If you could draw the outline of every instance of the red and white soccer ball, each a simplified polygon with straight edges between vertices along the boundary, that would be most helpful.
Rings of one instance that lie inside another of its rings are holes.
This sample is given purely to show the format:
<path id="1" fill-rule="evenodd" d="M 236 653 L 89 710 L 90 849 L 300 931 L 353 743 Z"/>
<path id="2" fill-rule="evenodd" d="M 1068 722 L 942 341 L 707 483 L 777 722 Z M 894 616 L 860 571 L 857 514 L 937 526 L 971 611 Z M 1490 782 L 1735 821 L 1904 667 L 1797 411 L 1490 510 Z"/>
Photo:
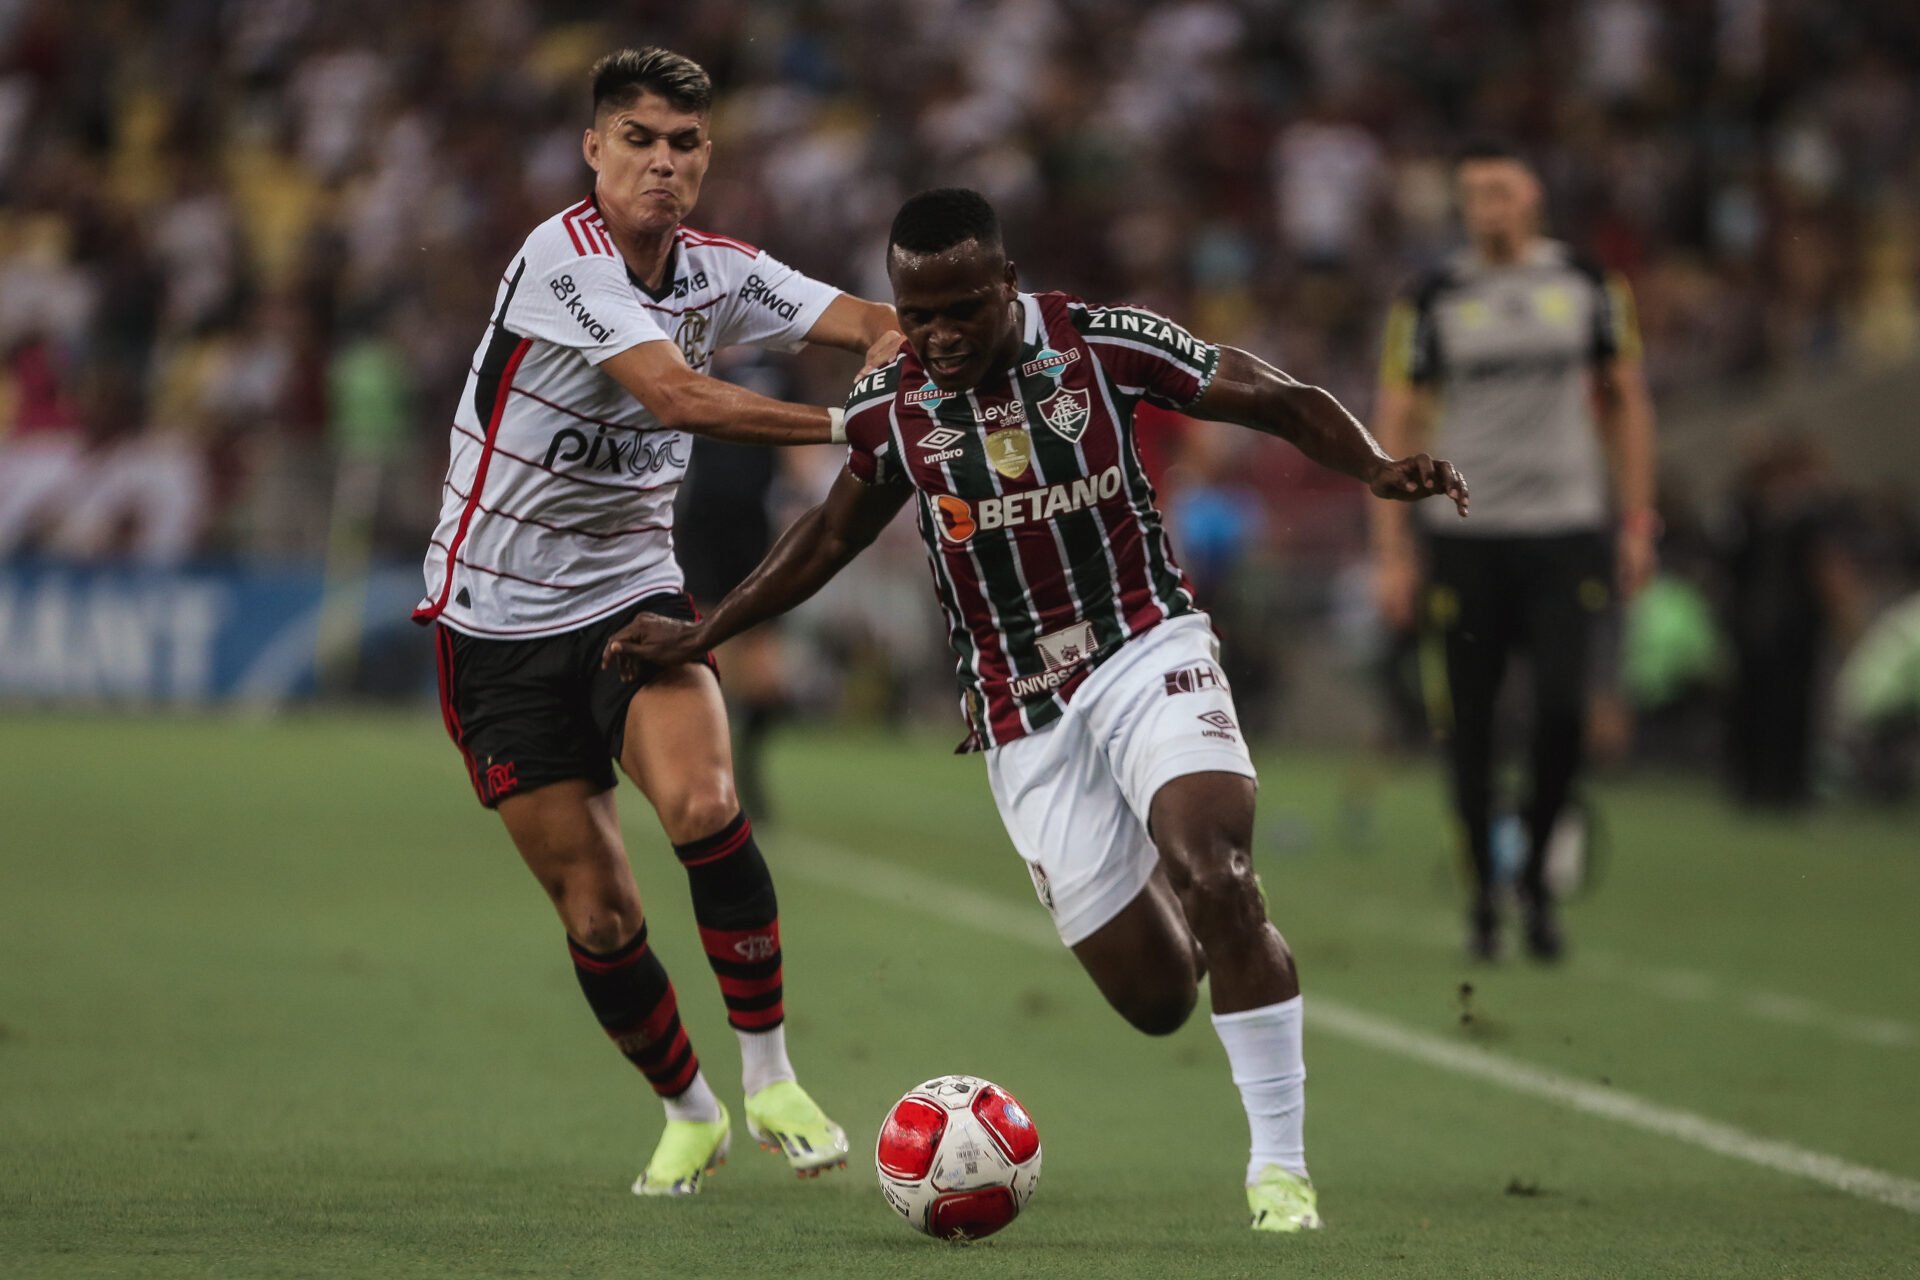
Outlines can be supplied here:
<path id="1" fill-rule="evenodd" d="M 889 1110 L 875 1147 L 879 1181 L 884 1197 L 914 1228 L 937 1238 L 974 1241 L 995 1233 L 1012 1221 L 1032 1196 L 1041 1168 L 1041 1142 L 1031 1118 L 1013 1095 L 987 1080 L 965 1075 L 948 1075 L 924 1082 L 907 1093 Z"/>

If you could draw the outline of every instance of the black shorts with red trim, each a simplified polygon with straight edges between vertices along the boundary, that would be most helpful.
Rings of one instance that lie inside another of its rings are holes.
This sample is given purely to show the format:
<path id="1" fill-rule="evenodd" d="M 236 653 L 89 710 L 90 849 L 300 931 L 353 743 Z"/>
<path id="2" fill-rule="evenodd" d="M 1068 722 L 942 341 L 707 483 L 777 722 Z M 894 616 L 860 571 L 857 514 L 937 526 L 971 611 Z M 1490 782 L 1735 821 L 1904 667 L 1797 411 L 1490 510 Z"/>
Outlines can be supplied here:
<path id="1" fill-rule="evenodd" d="M 688 595 L 676 592 L 650 596 L 588 626 L 558 635 L 520 640 L 473 637 L 438 622 L 435 632 L 441 703 L 447 730 L 462 753 L 481 804 L 491 809 L 506 797 L 564 780 L 586 779 L 603 792 L 616 784 L 615 764 L 622 752 L 628 707 L 636 692 L 659 675 L 659 668 L 645 665 L 636 679 L 626 681 L 614 670 L 600 667 L 604 647 L 613 634 L 642 612 L 695 621 L 697 614 Z"/>

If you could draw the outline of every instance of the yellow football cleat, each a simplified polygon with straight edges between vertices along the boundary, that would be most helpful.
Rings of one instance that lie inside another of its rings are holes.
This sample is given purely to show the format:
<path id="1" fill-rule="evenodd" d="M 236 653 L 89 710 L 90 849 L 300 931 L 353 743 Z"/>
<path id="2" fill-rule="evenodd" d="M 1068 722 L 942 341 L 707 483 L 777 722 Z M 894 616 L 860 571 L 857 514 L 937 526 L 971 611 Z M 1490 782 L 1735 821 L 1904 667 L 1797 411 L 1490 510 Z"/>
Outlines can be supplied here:
<path id="1" fill-rule="evenodd" d="M 1251 1229 L 1258 1231 L 1289 1233 L 1319 1229 L 1323 1224 L 1317 1212 L 1317 1193 L 1307 1178 L 1291 1173 L 1276 1165 L 1266 1165 L 1247 1189 Z"/>
<path id="2" fill-rule="evenodd" d="M 644 1196 L 690 1196 L 699 1193 L 706 1175 L 724 1164 L 730 1147 L 730 1117 L 723 1104 L 717 1122 L 668 1121 L 651 1159 L 632 1187 L 633 1194 Z"/>
<path id="3" fill-rule="evenodd" d="M 797 1177 L 815 1177 L 831 1168 L 845 1168 L 848 1144 L 844 1129 L 830 1120 L 804 1090 L 794 1081 L 778 1081 L 746 1098 L 747 1130 L 763 1149 L 783 1153 Z"/>

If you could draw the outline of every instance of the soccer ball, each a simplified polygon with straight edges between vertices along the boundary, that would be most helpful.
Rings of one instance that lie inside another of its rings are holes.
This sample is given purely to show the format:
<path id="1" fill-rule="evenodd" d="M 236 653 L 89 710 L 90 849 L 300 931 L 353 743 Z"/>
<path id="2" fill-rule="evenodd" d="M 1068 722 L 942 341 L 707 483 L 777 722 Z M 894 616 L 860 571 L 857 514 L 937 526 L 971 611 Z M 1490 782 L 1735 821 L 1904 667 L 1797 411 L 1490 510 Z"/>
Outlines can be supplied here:
<path id="1" fill-rule="evenodd" d="M 916 1229 L 936 1238 L 976 1241 L 1000 1230 L 1014 1219 L 1033 1194 L 1041 1168 L 1040 1135 L 1026 1111 L 1010 1093 L 987 1080 L 965 1075 L 947 1075 L 921 1083 L 901 1098 L 887 1114 L 876 1145 L 876 1163 L 884 1198 Z"/>

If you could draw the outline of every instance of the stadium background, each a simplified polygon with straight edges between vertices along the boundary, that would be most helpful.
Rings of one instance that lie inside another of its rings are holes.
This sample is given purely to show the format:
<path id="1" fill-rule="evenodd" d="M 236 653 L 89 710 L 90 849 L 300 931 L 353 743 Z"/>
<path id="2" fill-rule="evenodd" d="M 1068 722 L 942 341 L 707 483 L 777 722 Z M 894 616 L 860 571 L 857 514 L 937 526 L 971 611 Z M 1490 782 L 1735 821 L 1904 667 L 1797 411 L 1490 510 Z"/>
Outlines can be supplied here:
<path id="1" fill-rule="evenodd" d="M 1366 416 L 1388 297 L 1453 240 L 1446 157 L 1476 134 L 1518 142 L 1547 180 L 1552 230 L 1632 281 L 1661 423 L 1664 576 L 1626 618 L 1595 696 L 1611 878 L 1575 915 L 1574 995 L 1531 978 L 1481 1030 L 1579 1073 L 1617 1072 L 1631 1042 L 1666 1045 L 1640 1085 L 1811 1146 L 1920 1175 L 1920 1151 L 1883 1118 L 1916 1046 L 1910 932 L 1896 906 L 1914 901 L 1913 731 L 1920 704 L 1920 9 L 1897 3 L 1412 0 L 972 0 L 634 3 L 11 0 L 0 4 L 0 592 L 0 921 L 0 1074 L 16 1071 L 14 1156 L 79 1151 L 53 1191 L 24 1163 L 0 1205 L 52 1257 L 76 1248 L 59 1215 L 112 1196 L 182 1260 L 162 1195 L 170 1155 L 127 1147 L 126 1107 L 92 1065 L 123 1050 L 28 976 L 109 936 L 123 947 L 70 971 L 125 1022 L 111 975 L 150 964 L 180 991 L 227 991 L 187 938 L 228 932 L 235 955 L 276 954 L 286 888 L 306 894 L 292 927 L 330 947 L 319 981 L 423 963 L 472 933 L 364 902 L 324 876 L 380 876 L 408 858 L 398 884 L 423 900 L 477 864 L 489 936 L 547 938 L 498 832 L 480 824 L 433 717 L 431 646 L 406 620 L 445 462 L 447 424 L 500 267 L 531 225 L 581 196 L 585 66 L 616 43 L 663 43 L 703 61 L 719 83 L 714 166 L 693 224 L 753 241 L 820 278 L 884 299 L 883 234 L 899 198 L 928 184 L 973 184 L 996 200 L 1027 285 L 1146 303 L 1327 387 Z M 1370 609 L 1362 495 L 1267 438 L 1160 417 L 1144 429 L 1177 544 L 1226 631 L 1243 713 L 1269 746 L 1262 849 L 1297 886 L 1295 939 L 1355 994 L 1444 1027 L 1469 1014 L 1405 994 L 1453 962 L 1450 854 L 1417 693 L 1418 645 L 1383 633 Z M 949 671 L 912 532 L 903 525 L 785 630 L 792 722 L 771 772 L 796 838 L 857 840 L 875 811 L 922 870 L 979 875 L 1019 903 L 979 779 L 939 756 L 956 731 Z M 1715 787 L 1758 594 L 1820 617 L 1820 814 L 1782 828 L 1733 815 Z M 1689 1152 L 1717 1200 L 1666 1219 L 1646 1239 L 1740 1240 L 1759 1196 L 1784 1240 L 1812 1217 Z M 250 1042 L 242 1017 L 144 1027 L 187 1107 L 247 1090 L 167 1037 Z M 1070 970 L 1045 969 L 988 1039 L 1103 1017 Z M 851 369 L 829 358 L 720 367 L 800 399 L 836 403 Z M 824 488 L 839 459 L 827 449 L 783 457 L 782 518 Z M 1332 1087 L 1316 1132 L 1402 1133 Z M 1911 1241 L 1906 1215 L 1848 1204 L 1824 1228 Z M 796 866 L 798 904 L 864 876 L 826 853 Z M 1558 1046 L 1559 1015 L 1617 1028 L 1598 1065 Z M 614 1063 L 557 1015 L 551 1032 L 606 1097 Z M 1494 1120 L 1482 1116 L 1420 1154 L 1448 1171 Z M 1141 1071 L 1198 1091 L 1213 1077 L 1155 1048 Z M 888 802 L 839 793 L 834 761 L 879 772 Z M 1611 1219 L 1564 1237 L 1569 1269 L 1626 1227 Z M 347 905 L 394 931 L 391 945 L 333 934 Z M 824 957 L 850 986 L 870 979 L 865 941 Z M 916 1069 L 882 1051 L 861 1070 L 904 1088 Z M 340 1049 L 272 1071 L 360 1070 Z M 1115 1055 L 1147 1052 L 1105 1029 L 1070 1032 Z M 1085 1199 L 1061 1204 L 1069 1236 L 1103 1211 Z M 1086 1139 L 1077 1158 L 1109 1170 L 1126 1152 Z M 325 1107 L 291 1131 L 329 1152 Z M 347 1186 L 373 1147 L 320 1171 Z M 1663 1145 L 1616 1155 L 1623 1184 Z M 227 1189 L 238 1222 L 274 1202 Z M 1011 1050 L 987 1059 L 1015 1079 L 1033 1067 Z M 1038 1114 L 1074 1096 L 1042 1078 Z M 408 1256 L 404 1212 L 380 1246 Z M 929 763 L 900 772 L 899 734 Z"/>

